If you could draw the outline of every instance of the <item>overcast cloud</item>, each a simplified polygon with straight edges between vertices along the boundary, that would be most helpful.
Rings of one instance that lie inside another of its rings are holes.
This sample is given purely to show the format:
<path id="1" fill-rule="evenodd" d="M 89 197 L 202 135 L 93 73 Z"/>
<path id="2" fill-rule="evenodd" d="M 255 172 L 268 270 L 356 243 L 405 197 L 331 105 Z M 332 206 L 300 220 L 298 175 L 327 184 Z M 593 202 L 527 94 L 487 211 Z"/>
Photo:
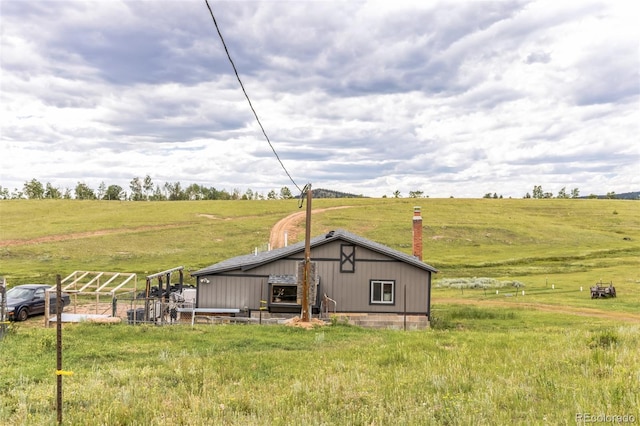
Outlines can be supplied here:
<path id="1" fill-rule="evenodd" d="M 479 197 L 488 192 L 520 197 L 537 185 L 550 192 L 579 187 L 581 194 L 640 191 L 640 3 L 631 1 L 399 1 L 369 2 L 341 1 L 247 1 L 209 2 L 250 99 L 276 151 L 296 183 L 376 197 L 419 190 L 432 197 Z M 120 185 L 128 192 L 131 179 L 150 175 L 154 183 L 177 182 L 265 193 L 286 186 L 297 192 L 265 140 L 236 79 L 204 1 L 44 1 L 0 0 L 1 35 L 0 138 L 0 185 L 12 191 L 34 178 L 64 189 L 83 182 L 96 189 L 101 182 Z"/>

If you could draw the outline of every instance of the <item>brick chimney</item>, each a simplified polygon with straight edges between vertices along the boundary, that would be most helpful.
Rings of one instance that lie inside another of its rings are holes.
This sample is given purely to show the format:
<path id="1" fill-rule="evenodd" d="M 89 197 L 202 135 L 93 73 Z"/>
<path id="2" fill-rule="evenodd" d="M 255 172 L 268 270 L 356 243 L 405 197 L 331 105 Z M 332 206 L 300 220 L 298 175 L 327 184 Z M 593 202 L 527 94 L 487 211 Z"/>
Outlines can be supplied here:
<path id="1" fill-rule="evenodd" d="M 422 225 L 421 208 L 418 206 L 414 207 L 413 226 L 413 256 L 417 257 L 420 260 L 422 260 L 423 249 L 422 236 Z"/>

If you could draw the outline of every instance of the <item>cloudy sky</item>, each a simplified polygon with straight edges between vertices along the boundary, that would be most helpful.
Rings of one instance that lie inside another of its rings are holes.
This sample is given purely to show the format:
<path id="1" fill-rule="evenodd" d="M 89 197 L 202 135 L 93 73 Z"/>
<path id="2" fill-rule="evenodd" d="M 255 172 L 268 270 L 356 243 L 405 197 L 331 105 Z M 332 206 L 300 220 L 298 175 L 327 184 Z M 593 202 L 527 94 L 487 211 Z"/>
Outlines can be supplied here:
<path id="1" fill-rule="evenodd" d="M 628 1 L 335 1 L 208 1 L 246 90 L 268 136 L 294 182 L 376 197 L 419 190 L 432 197 L 479 197 L 490 192 L 520 198 L 537 184 L 549 192 L 579 188 L 581 195 L 640 191 L 640 2 Z M 0 0 L 1 37 L 0 112 L 0 186 L 13 190 L 32 178 L 65 189 L 82 182 L 95 189 L 102 183 L 119 185 L 128 191 L 131 179 L 149 175 L 155 183 L 177 182 L 266 193 L 286 186 L 298 193 L 264 137 L 230 65 L 205 1 L 45 1 Z"/>

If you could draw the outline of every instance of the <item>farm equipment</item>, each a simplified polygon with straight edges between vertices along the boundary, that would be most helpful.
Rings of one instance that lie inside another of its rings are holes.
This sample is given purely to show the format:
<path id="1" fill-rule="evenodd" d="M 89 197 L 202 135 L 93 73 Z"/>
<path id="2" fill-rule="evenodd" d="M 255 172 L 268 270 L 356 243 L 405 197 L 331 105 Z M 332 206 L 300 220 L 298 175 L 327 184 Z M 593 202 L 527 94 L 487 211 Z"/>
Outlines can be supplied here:
<path id="1" fill-rule="evenodd" d="M 602 298 L 616 298 L 616 290 L 614 286 L 613 286 L 611 281 L 608 285 L 603 285 L 602 281 L 601 281 L 590 288 L 591 292 L 591 299 Z"/>
<path id="2" fill-rule="evenodd" d="M 143 320 L 159 323 L 163 323 L 166 321 L 172 323 L 179 320 L 179 308 L 183 308 L 186 305 L 190 306 L 195 304 L 196 289 L 192 286 L 183 284 L 183 267 L 181 266 L 151 275 L 146 277 L 146 288 L 144 292 L 138 294 L 137 299 L 145 299 L 145 308 L 141 310 L 143 311 Z M 173 272 L 179 272 L 179 282 L 176 284 L 171 284 L 171 276 Z M 158 285 L 153 287 L 151 284 L 153 279 L 157 279 Z M 128 315 L 135 316 L 134 310 L 129 310 Z"/>

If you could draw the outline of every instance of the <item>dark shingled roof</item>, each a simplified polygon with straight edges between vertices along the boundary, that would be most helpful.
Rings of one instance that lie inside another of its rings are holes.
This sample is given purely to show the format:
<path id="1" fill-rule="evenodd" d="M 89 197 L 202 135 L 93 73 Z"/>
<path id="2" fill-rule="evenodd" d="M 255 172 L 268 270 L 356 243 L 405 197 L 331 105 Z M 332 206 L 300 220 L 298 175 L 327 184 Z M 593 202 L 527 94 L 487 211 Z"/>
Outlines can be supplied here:
<path id="1" fill-rule="evenodd" d="M 299 253 L 303 253 L 305 248 L 305 243 L 303 241 L 293 245 L 255 254 L 244 255 L 228 259 L 191 273 L 192 276 L 212 275 L 232 270 L 240 269 L 244 271 L 249 270 L 274 261 Z M 415 257 L 393 249 L 344 230 L 335 230 L 321 236 L 317 237 L 311 239 L 310 244 L 311 248 L 319 246 L 336 240 L 340 240 L 354 244 L 385 255 L 392 258 L 431 272 L 439 272 L 435 268 L 423 262 Z"/>

